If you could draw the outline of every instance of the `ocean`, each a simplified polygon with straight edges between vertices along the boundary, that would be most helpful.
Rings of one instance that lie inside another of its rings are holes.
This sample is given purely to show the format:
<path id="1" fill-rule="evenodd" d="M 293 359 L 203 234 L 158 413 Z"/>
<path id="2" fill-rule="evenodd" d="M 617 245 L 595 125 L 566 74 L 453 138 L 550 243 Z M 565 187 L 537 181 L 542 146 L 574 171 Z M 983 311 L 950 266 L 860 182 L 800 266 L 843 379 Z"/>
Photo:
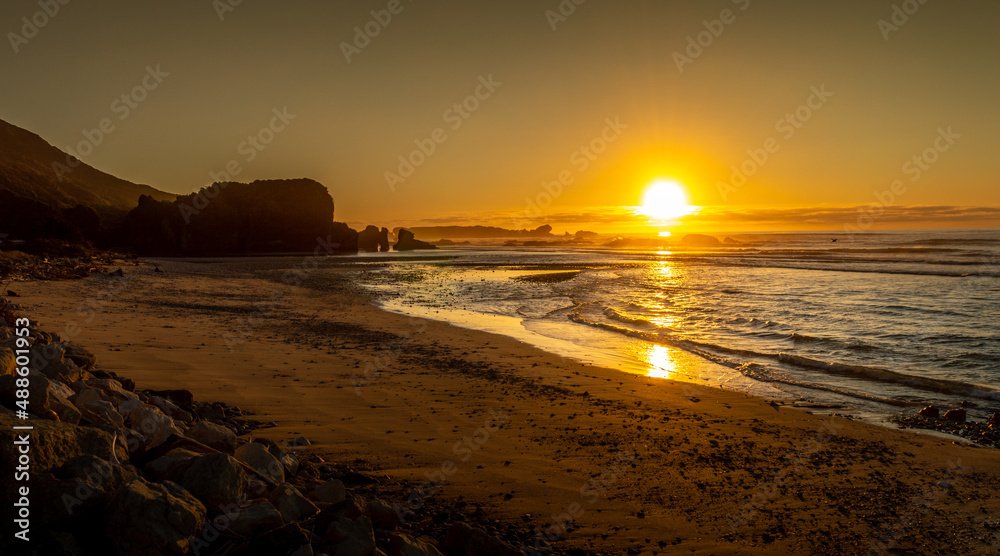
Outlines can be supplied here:
<path id="1" fill-rule="evenodd" d="M 716 248 L 688 249 L 669 239 L 659 249 L 611 249 L 589 244 L 566 247 L 467 247 L 366 259 L 355 270 L 358 282 L 375 293 L 385 309 L 511 336 L 573 359 L 652 376 L 701 383 L 878 421 L 908 408 L 969 402 L 970 417 L 986 417 L 1000 406 L 1000 230 L 926 230 L 859 233 L 818 232 L 730 234 L 731 242 Z"/>

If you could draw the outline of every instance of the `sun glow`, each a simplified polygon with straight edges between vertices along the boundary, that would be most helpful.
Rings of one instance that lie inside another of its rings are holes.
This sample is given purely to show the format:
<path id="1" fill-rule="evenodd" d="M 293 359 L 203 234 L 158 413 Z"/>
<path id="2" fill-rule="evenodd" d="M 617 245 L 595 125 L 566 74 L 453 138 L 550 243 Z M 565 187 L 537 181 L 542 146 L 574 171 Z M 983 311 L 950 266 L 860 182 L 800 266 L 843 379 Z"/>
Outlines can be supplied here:
<path id="1" fill-rule="evenodd" d="M 678 182 L 671 180 L 657 180 L 647 187 L 640 210 L 642 214 L 657 220 L 673 220 L 692 213 L 694 208 L 689 205 L 686 191 Z"/>

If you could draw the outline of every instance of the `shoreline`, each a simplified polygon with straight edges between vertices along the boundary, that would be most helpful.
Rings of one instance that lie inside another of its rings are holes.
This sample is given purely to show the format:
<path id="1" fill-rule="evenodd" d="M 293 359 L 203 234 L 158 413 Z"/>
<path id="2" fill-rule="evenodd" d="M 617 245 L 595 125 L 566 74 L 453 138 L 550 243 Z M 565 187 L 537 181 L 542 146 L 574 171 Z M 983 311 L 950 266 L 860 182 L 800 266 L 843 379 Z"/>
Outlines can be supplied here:
<path id="1" fill-rule="evenodd" d="M 578 527 L 559 529 L 559 548 L 616 553 L 862 553 L 889 533 L 891 545 L 944 552 L 977 551 L 998 541 L 989 520 L 1000 508 L 992 494 L 1000 484 L 997 452 L 861 423 L 826 418 L 736 393 L 581 364 L 505 337 L 385 312 L 342 283 L 285 289 L 273 280 L 286 265 L 241 260 L 197 263 L 157 260 L 166 273 L 133 268 L 130 288 L 101 297 L 102 277 L 73 282 L 20 283 L 21 305 L 51 330 L 61 331 L 76 315 L 81 300 L 102 298 L 100 313 L 73 338 L 97 353 L 104 366 L 151 388 L 186 388 L 202 399 L 218 399 L 255 411 L 259 419 L 276 421 L 279 426 L 256 433 L 273 439 L 308 436 L 315 452 L 332 461 L 353 455 L 388 477 L 382 497 L 403 504 L 413 491 L 398 484 L 420 485 L 451 460 L 456 470 L 413 515 L 436 500 L 461 501 L 505 522 L 551 531 L 553 516 L 570 516 Z M 944 516 L 929 515 L 911 501 L 955 473 L 948 463 L 958 461 L 974 481 L 960 479 L 934 502 Z M 511 419 L 483 439 L 490 410 L 502 410 Z M 250 334 L 229 352 L 222 334 L 244 329 Z M 915 514 L 904 533 L 891 533 L 906 513 Z M 283 291 L 279 305 L 268 307 L 274 291 Z"/>

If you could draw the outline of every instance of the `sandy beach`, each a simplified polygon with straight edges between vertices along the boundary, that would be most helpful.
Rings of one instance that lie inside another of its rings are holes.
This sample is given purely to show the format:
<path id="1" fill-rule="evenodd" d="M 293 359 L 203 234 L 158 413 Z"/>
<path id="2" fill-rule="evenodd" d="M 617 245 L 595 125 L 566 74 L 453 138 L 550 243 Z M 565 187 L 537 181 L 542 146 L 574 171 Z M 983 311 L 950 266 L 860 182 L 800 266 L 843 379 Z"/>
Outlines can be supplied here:
<path id="1" fill-rule="evenodd" d="M 580 364 L 507 338 L 382 311 L 333 268 L 307 277 L 299 287 L 285 285 L 280 278 L 296 259 L 233 259 L 196 261 L 158 260 L 125 270 L 122 281 L 98 274 L 79 281 L 15 283 L 23 310 L 44 328 L 86 346 L 99 356 L 99 367 L 134 379 L 142 388 L 191 390 L 197 398 L 234 404 L 277 426 L 253 433 L 280 441 L 305 435 L 316 454 L 331 462 L 348 462 L 380 479 L 372 488 L 383 498 L 406 508 L 407 528 L 431 530 L 442 511 L 479 517 L 512 543 L 570 553 L 651 554 L 995 554 L 1000 546 L 1000 451 L 958 443 L 951 438 L 888 429 L 789 407 L 741 394 Z M 429 480 L 440 484 L 419 490 Z"/>

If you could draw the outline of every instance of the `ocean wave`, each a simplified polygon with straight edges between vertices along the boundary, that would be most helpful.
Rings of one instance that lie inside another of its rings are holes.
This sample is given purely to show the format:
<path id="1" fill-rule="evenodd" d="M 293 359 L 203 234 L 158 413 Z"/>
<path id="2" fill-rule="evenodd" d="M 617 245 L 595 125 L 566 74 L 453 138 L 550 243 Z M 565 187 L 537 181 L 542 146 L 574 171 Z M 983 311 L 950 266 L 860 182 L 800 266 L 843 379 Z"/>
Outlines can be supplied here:
<path id="1" fill-rule="evenodd" d="M 734 348 L 688 339 L 679 339 L 662 332 L 658 333 L 637 330 L 624 326 L 587 319 L 578 310 L 569 312 L 568 318 L 574 322 L 614 332 L 631 337 L 684 350 L 721 365 L 738 370 L 749 364 L 758 364 L 744 359 L 763 359 L 808 371 L 818 371 L 829 375 L 842 376 L 865 381 L 904 386 L 910 388 L 943 394 L 1000 401 L 1000 391 L 960 381 L 925 377 L 893 371 L 878 367 L 827 362 L 800 355 L 784 353 L 772 353 Z M 834 387 L 813 383 L 806 380 L 796 380 L 795 385 L 832 391 Z M 877 400 L 886 400 L 876 395 L 854 393 L 855 397 Z M 759 376 L 765 376 L 762 371 L 757 370 Z M 772 378 L 777 375 L 770 371 Z M 754 369 L 767 369 L 761 366 Z"/>

